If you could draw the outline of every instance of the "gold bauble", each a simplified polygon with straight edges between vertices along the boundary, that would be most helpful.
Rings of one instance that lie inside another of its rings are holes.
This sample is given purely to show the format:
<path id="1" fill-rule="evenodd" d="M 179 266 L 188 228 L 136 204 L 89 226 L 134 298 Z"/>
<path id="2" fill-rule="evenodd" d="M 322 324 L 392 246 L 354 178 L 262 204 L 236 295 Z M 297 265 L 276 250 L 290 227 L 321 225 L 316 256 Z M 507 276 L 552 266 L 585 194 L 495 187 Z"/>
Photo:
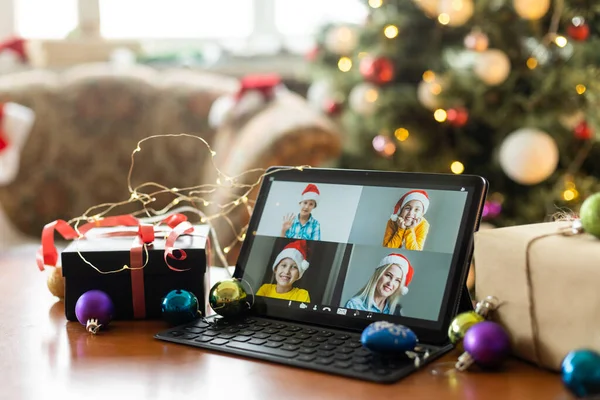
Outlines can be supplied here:
<path id="1" fill-rule="evenodd" d="M 62 275 L 62 268 L 60 266 L 53 268 L 51 268 L 47 278 L 47 285 L 50 292 L 55 296 L 61 298 L 59 299 L 64 299 L 65 293 L 65 288 L 64 279 Z"/>
<path id="2" fill-rule="evenodd" d="M 232 278 L 218 282 L 211 289 L 209 293 L 209 303 L 212 309 L 218 314 L 225 317 L 235 317 L 240 315 L 249 309 L 251 305 L 249 302 L 248 296 L 240 281 Z"/>
<path id="3" fill-rule="evenodd" d="M 454 344 L 461 342 L 465 334 L 469 328 L 476 324 L 485 320 L 484 317 L 474 311 L 470 311 L 459 314 L 455 317 L 450 326 L 448 332 L 448 336 L 451 342 Z"/>
<path id="4" fill-rule="evenodd" d="M 550 0 L 513 0 L 513 5 L 516 12 L 520 17 L 529 20 L 536 20 L 540 19 L 545 16 L 548 12 L 551 4 Z"/>

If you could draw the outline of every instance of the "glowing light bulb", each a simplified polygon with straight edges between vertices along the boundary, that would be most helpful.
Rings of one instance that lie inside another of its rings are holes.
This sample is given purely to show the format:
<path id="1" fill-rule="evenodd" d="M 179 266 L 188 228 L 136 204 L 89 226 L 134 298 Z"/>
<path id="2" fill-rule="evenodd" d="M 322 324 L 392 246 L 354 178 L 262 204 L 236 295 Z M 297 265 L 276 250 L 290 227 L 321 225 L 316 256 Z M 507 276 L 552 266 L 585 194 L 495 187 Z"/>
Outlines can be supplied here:
<path id="1" fill-rule="evenodd" d="M 216 184 L 219 185 L 223 184 L 222 183 L 220 178 L 217 178 L 216 180 Z"/>
<path id="2" fill-rule="evenodd" d="M 389 25 L 384 28 L 384 34 L 387 38 L 392 39 L 398 36 L 399 31 L 397 27 L 394 25 Z"/>
<path id="3" fill-rule="evenodd" d="M 208 206 L 210 203 L 208 201 L 204 200 L 203 203 L 204 206 Z"/>
<path id="4" fill-rule="evenodd" d="M 231 247 L 225 247 L 223 250 L 224 253 L 227 254 L 229 253 L 231 249 L 229 248 Z"/>
<path id="5" fill-rule="evenodd" d="M 175 205 L 179 204 L 180 200 L 177 198 L 173 200 L 172 203 L 174 205 Z"/>
<path id="6" fill-rule="evenodd" d="M 438 22 L 443 25 L 448 25 L 450 21 L 450 17 L 448 14 L 444 13 L 443 13 L 438 16 Z"/>
<path id="7" fill-rule="evenodd" d="M 578 193 L 577 190 L 573 189 L 568 189 L 563 192 L 563 196 L 564 200 L 569 201 L 571 201 L 578 197 Z"/>
<path id="8" fill-rule="evenodd" d="M 352 61 L 350 58 L 346 57 L 341 57 L 338 62 L 338 67 L 340 71 L 345 72 L 349 72 L 352 67 Z"/>
<path id="9" fill-rule="evenodd" d="M 434 113 L 434 117 L 436 121 L 441 123 L 446 121 L 447 117 L 447 113 L 445 110 L 441 109 L 437 109 Z"/>
<path id="10" fill-rule="evenodd" d="M 450 168 L 453 173 L 459 175 L 457 174 L 462 174 L 464 171 L 464 166 L 461 162 L 457 161 L 453 161 L 450 167 Z"/>
<path id="11" fill-rule="evenodd" d="M 538 66 L 538 62 L 536 58 L 531 57 L 527 60 L 526 64 L 528 68 L 532 70 L 536 68 Z"/>
<path id="12" fill-rule="evenodd" d="M 567 45 L 568 41 L 567 41 L 566 37 L 562 36 L 557 36 L 554 40 L 557 46 L 563 48 Z"/>
<path id="13" fill-rule="evenodd" d="M 368 4 L 369 4 L 370 7 L 375 9 L 381 7 L 383 3 L 383 1 L 381 0 L 369 0 Z"/>
<path id="14" fill-rule="evenodd" d="M 179 190 L 177 187 L 173 187 L 171 190 L 171 191 L 176 192 L 180 191 Z"/>
<path id="15" fill-rule="evenodd" d="M 405 141 L 409 136 L 409 131 L 405 128 L 399 128 L 394 132 L 394 136 L 395 136 L 397 140 L 401 141 Z"/>
<path id="16" fill-rule="evenodd" d="M 139 146 L 134 149 L 134 154 L 136 152 L 140 152 L 141 150 L 141 149 Z"/>
<path id="17" fill-rule="evenodd" d="M 216 152 L 212 150 L 211 151 L 211 155 L 212 157 L 216 156 Z"/>
<path id="18" fill-rule="evenodd" d="M 582 95 L 587 90 L 586 86 L 582 84 L 578 84 L 576 87 L 576 90 L 578 94 Z"/>
<path id="19" fill-rule="evenodd" d="M 423 81 L 428 82 L 433 82 L 435 79 L 435 74 L 433 71 L 429 70 L 427 71 L 425 71 L 422 76 Z"/>

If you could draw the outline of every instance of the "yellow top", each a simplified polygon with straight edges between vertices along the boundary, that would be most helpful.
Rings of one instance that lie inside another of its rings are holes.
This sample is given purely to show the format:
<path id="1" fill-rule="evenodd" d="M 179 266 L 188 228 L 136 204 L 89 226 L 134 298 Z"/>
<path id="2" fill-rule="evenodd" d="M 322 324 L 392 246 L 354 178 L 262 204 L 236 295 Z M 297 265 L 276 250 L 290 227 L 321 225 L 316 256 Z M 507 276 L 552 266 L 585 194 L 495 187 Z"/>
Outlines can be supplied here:
<path id="1" fill-rule="evenodd" d="M 255 295 L 260 296 L 296 301 L 301 302 L 310 302 L 309 292 L 305 289 L 293 288 L 289 291 L 285 293 L 277 293 L 276 288 L 276 284 L 263 284 L 259 289 Z"/>
<path id="2" fill-rule="evenodd" d="M 399 228 L 396 223 L 390 219 L 387 224 L 382 246 L 393 248 L 404 248 L 410 250 L 415 250 L 422 251 L 429 229 L 429 223 L 423 218 L 421 222 L 417 226 L 403 229 Z"/>

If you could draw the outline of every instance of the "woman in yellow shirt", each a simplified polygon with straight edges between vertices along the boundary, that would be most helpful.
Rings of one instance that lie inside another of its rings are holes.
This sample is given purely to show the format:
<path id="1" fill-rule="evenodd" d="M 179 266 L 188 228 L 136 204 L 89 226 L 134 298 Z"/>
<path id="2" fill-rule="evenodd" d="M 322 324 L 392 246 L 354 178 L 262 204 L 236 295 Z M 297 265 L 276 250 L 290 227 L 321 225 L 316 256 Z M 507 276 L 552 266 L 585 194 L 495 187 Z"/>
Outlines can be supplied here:
<path id="1" fill-rule="evenodd" d="M 273 276 L 272 281 L 277 283 L 263 284 L 256 293 L 259 296 L 302 302 L 310 302 L 310 297 L 307 290 L 293 287 L 293 284 L 300 279 L 308 268 L 309 264 L 307 260 L 307 244 L 306 240 L 297 240 L 286 245 L 282 251 L 277 256 L 273 265 Z"/>
<path id="2" fill-rule="evenodd" d="M 429 198 L 427 192 L 422 190 L 412 190 L 403 195 L 396 204 L 394 211 L 387 223 L 383 241 L 383 246 L 393 248 L 404 248 L 410 250 L 422 251 L 423 249 L 430 225 L 423 215 L 426 213 L 429 206 Z"/>

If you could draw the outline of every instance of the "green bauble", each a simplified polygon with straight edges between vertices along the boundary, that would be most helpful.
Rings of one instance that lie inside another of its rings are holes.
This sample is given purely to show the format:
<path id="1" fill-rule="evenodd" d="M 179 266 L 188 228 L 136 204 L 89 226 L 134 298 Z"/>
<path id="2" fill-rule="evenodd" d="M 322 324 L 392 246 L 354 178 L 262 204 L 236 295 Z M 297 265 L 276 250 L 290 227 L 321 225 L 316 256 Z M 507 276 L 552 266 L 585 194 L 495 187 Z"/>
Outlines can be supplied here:
<path id="1" fill-rule="evenodd" d="M 474 311 L 469 311 L 460 314 L 455 317 L 450 326 L 448 332 L 448 336 L 450 340 L 453 344 L 457 344 L 462 341 L 467 330 L 474 325 L 485 320 L 483 316 L 479 314 Z"/>
<path id="2" fill-rule="evenodd" d="M 600 239 L 600 193 L 596 193 L 585 200 L 581 206 L 580 211 L 580 218 L 585 232 L 590 233 Z"/>
<path id="3" fill-rule="evenodd" d="M 228 279 L 216 283 L 211 289 L 209 293 L 209 303 L 212 309 L 218 314 L 224 317 L 235 317 L 239 316 L 250 308 L 250 303 L 247 294 L 240 281 L 236 279 Z"/>

